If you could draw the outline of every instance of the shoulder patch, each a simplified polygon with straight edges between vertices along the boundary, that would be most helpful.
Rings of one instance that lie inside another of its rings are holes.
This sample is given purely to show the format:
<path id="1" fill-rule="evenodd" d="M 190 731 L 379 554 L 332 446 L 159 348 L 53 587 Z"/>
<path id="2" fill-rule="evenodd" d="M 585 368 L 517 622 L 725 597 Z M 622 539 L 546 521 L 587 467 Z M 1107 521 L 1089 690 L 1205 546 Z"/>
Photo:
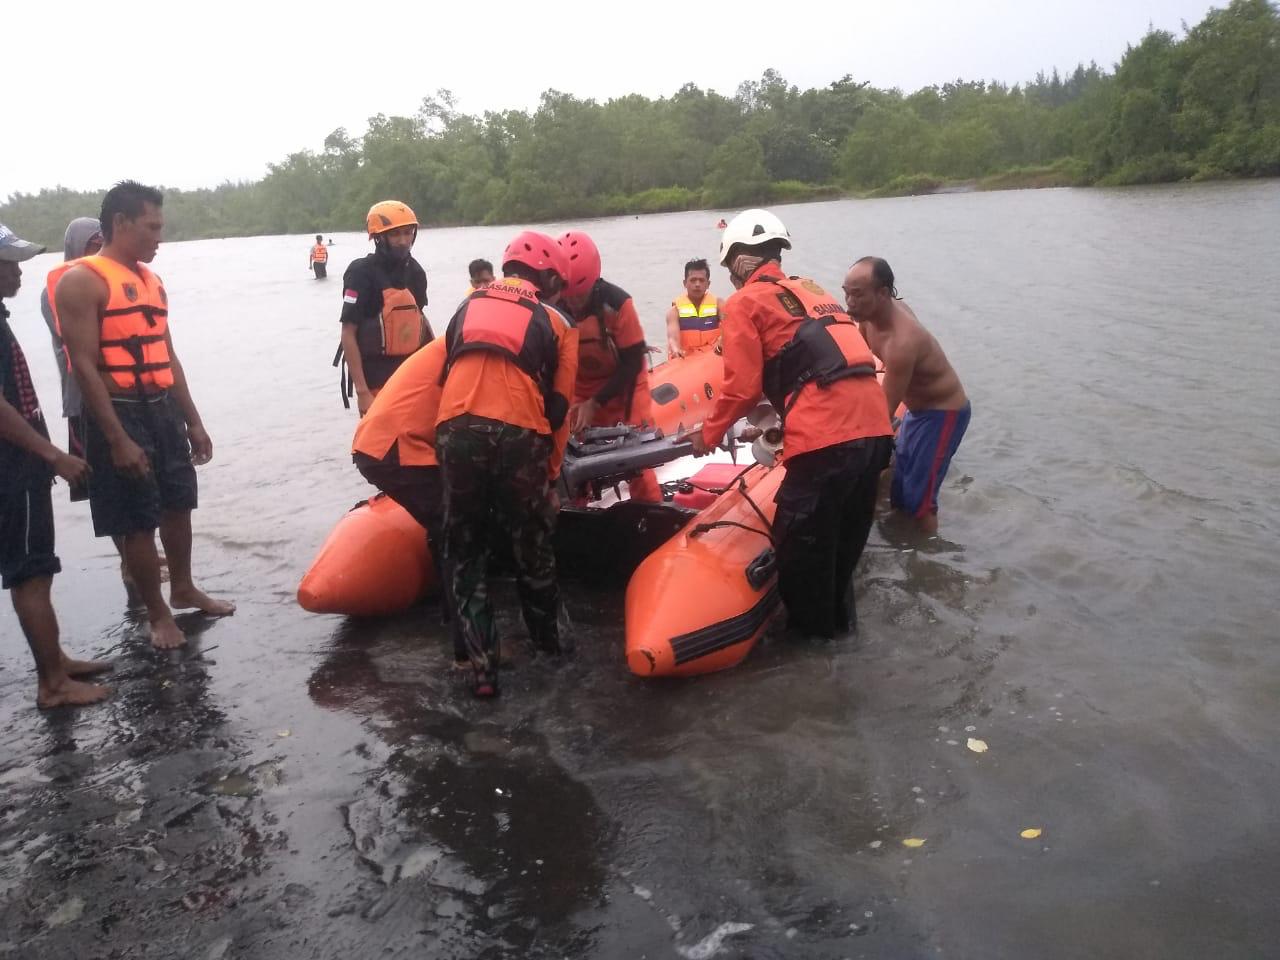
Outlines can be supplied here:
<path id="1" fill-rule="evenodd" d="M 777 293 L 777 298 L 784 309 L 792 316 L 798 318 L 805 318 L 807 315 L 805 308 L 795 296 L 789 292 L 782 290 Z"/>
<path id="2" fill-rule="evenodd" d="M 343 302 L 353 304 L 358 302 L 358 294 L 356 290 L 348 288 L 349 289 L 344 290 L 343 298 Z"/>

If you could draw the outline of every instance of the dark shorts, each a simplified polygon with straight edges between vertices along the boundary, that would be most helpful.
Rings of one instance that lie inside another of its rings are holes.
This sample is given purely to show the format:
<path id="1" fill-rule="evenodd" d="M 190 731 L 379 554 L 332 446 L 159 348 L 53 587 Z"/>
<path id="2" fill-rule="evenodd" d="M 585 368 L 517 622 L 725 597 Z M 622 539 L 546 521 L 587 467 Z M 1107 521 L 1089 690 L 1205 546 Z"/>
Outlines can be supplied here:
<path id="1" fill-rule="evenodd" d="M 126 433 L 147 453 L 151 468 L 146 478 L 133 478 L 119 474 L 113 465 L 109 445 L 92 416 L 86 416 L 86 457 L 92 470 L 89 486 L 89 496 L 95 536 L 119 536 L 155 530 L 159 525 L 163 511 L 180 512 L 194 510 L 197 505 L 197 483 L 184 419 L 175 399 L 165 393 L 144 401 L 113 398 L 113 409 Z"/>
<path id="2" fill-rule="evenodd" d="M 895 465 L 891 490 L 891 505 L 916 518 L 937 513 L 939 488 L 970 421 L 971 407 L 967 404 L 960 410 L 931 410 L 905 414 L 895 445 Z"/>
<path id="3" fill-rule="evenodd" d="M 327 274 L 326 262 L 313 262 L 312 267 L 316 278 L 321 279 L 326 278 Z"/>
<path id="4" fill-rule="evenodd" d="M 21 470 L 0 482 L 0 587 L 10 589 L 32 578 L 55 575 L 62 569 L 54 551 L 54 523 L 50 482 L 47 476 L 24 476 Z"/>
<path id="5" fill-rule="evenodd" d="M 67 416 L 68 432 L 68 440 L 67 451 L 75 456 L 85 459 L 85 421 L 89 418 L 85 415 L 76 414 Z M 88 492 L 87 481 L 70 485 L 70 499 L 74 502 L 88 499 Z"/>

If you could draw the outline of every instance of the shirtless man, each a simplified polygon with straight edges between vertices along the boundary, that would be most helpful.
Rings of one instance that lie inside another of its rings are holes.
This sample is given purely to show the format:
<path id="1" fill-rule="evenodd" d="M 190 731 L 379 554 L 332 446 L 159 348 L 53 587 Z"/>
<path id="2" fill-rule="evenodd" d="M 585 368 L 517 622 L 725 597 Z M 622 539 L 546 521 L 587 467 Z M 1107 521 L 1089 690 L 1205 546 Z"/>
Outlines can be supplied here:
<path id="1" fill-rule="evenodd" d="M 93 474 L 88 490 L 95 534 L 122 538 L 126 563 L 147 607 L 152 645 L 162 649 L 178 648 L 187 640 L 174 619 L 171 608 L 195 608 L 214 617 L 234 613 L 234 603 L 210 597 L 193 584 L 191 568 L 191 512 L 198 500 L 194 466 L 212 459 L 212 442 L 195 407 L 168 326 L 168 300 L 162 281 L 145 266 L 156 256 L 164 224 L 160 192 L 127 180 L 107 191 L 99 218 L 105 243 L 99 255 L 80 260 L 56 283 L 55 306 L 75 376 L 84 398 L 86 458 Z M 171 572 L 169 604 L 163 598 L 155 532 L 158 527 Z"/>
<path id="2" fill-rule="evenodd" d="M 884 259 L 865 256 L 854 263 L 845 277 L 843 288 L 850 317 L 858 321 L 865 340 L 885 368 L 883 386 L 891 418 L 902 404 L 908 409 L 897 435 L 891 497 L 892 505 L 914 519 L 923 532 L 930 535 L 937 533 L 938 493 L 950 463 L 970 421 L 970 404 L 960 381 L 937 340 L 923 327 L 909 307 L 898 300 L 893 271 Z"/>

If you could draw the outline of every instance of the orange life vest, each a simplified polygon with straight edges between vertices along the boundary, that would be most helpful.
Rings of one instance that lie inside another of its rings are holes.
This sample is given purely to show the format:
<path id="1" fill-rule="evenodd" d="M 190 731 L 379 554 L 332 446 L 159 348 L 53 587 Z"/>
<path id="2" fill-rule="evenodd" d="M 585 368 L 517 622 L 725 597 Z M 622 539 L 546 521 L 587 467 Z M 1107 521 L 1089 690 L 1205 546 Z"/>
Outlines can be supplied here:
<path id="1" fill-rule="evenodd" d="M 619 352 L 610 324 L 630 297 L 623 289 L 601 278 L 592 290 L 590 301 L 584 311 L 584 317 L 575 324 L 579 331 L 578 356 L 578 375 L 580 380 L 608 380 L 617 368 Z"/>
<path id="2" fill-rule="evenodd" d="M 778 300 L 784 310 L 802 321 L 791 338 L 776 355 L 765 360 L 763 374 L 763 389 L 766 396 L 781 415 L 785 416 L 806 385 L 815 382 L 822 389 L 845 377 L 875 376 L 875 359 L 855 323 L 842 306 L 814 281 L 800 277 L 776 278 L 767 276 L 760 278 L 779 287 Z"/>
<path id="3" fill-rule="evenodd" d="M 322 244 L 317 244 L 312 248 L 311 255 L 311 259 L 313 263 L 326 263 L 328 258 L 327 248 Z"/>
<path id="4" fill-rule="evenodd" d="M 682 295 L 672 302 L 678 313 L 681 347 L 687 351 L 714 344 L 720 337 L 720 319 L 716 297 L 708 291 L 699 305 L 695 305 L 687 295 Z"/>
<path id="5" fill-rule="evenodd" d="M 459 355 L 476 350 L 495 352 L 505 357 L 535 382 L 544 393 L 550 390 L 559 360 L 558 341 L 545 306 L 538 302 L 538 291 L 529 282 L 514 278 L 506 278 L 484 286 L 470 295 L 451 319 L 445 335 L 448 355 L 445 373 Z"/>
<path id="6" fill-rule="evenodd" d="M 73 266 L 79 263 L 79 259 L 61 262 L 47 274 L 46 284 L 47 298 L 50 312 L 53 318 L 54 332 L 60 343 L 62 340 L 62 334 L 56 306 L 56 299 L 55 295 L 57 283 L 66 272 Z M 71 362 L 69 353 L 63 345 L 59 351 L 65 361 L 67 370 L 71 371 Z"/>
<path id="7" fill-rule="evenodd" d="M 86 266 L 103 279 L 108 286 L 108 300 L 101 317 L 99 369 L 107 373 L 115 386 L 121 390 L 149 392 L 167 388 L 174 383 L 171 360 L 166 338 L 168 309 L 167 295 L 161 280 L 144 265 L 139 263 L 136 272 L 103 255 L 92 255 L 67 264 Z"/>

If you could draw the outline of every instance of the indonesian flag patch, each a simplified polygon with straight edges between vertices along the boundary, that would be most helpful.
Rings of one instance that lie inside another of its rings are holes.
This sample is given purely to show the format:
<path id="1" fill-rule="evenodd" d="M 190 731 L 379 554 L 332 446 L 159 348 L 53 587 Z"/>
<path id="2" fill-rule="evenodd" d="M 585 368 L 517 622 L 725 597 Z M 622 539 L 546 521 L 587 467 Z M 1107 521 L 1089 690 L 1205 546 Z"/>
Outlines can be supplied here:
<path id="1" fill-rule="evenodd" d="M 357 302 L 358 298 L 357 290 L 347 289 L 344 291 L 343 300 L 344 302 L 353 304 Z"/>

